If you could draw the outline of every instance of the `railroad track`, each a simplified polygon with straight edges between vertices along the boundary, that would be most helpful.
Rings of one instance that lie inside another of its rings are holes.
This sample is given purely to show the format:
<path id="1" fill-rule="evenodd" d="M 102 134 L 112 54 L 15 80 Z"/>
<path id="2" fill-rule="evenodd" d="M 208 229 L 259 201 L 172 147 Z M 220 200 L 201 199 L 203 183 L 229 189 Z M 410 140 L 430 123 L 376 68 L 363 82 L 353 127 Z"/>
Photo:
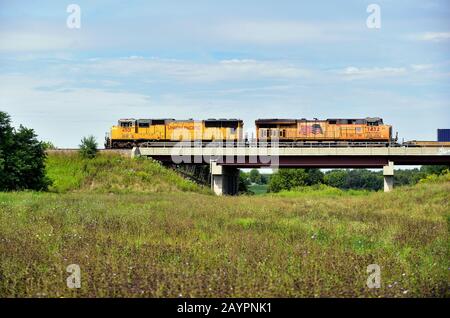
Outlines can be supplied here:
<path id="1" fill-rule="evenodd" d="M 239 142 L 216 142 L 189 141 L 185 142 L 145 142 L 138 145 L 141 148 L 171 148 L 175 147 L 192 148 L 268 148 L 272 147 L 279 148 L 353 148 L 358 147 L 362 148 L 377 147 L 383 148 L 384 147 L 424 148 L 448 147 L 450 146 L 450 142 L 422 141 L 420 142 L 416 141 L 400 143 L 393 143 L 389 144 L 382 142 L 345 142 L 341 143 L 333 142 L 319 142 L 315 143 L 297 142 L 278 142 L 274 143 L 266 142 L 251 142 L 247 141 Z M 99 152 L 112 152 L 125 154 L 129 154 L 132 148 L 107 148 L 105 149 L 99 149 Z M 80 150 L 77 148 L 59 148 L 46 150 L 48 153 L 57 152 L 76 152 Z"/>
<path id="2" fill-rule="evenodd" d="M 49 153 L 66 153 L 77 152 L 80 150 L 77 148 L 59 148 L 55 149 L 47 149 L 46 152 Z M 114 153 L 118 153 L 129 154 L 131 150 L 132 149 L 98 149 L 99 152 Z"/>

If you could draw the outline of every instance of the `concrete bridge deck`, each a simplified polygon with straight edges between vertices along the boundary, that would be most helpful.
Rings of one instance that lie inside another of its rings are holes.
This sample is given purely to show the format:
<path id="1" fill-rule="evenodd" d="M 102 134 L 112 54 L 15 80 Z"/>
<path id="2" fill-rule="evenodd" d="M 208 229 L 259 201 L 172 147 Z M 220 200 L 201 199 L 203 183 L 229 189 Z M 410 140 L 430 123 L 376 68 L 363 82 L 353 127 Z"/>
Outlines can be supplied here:
<path id="1" fill-rule="evenodd" d="M 250 147 L 163 147 L 133 148 L 131 156 L 147 156 L 163 162 L 172 162 L 178 164 L 211 164 L 211 188 L 218 194 L 237 194 L 238 176 L 237 168 L 257 168 L 261 167 L 286 168 L 383 168 L 385 191 L 392 190 L 393 184 L 394 165 L 435 165 L 439 164 L 450 165 L 450 147 L 330 147 L 318 148 Z"/>
<path id="2" fill-rule="evenodd" d="M 341 147 L 331 148 L 273 148 L 231 147 L 201 148 L 181 147 L 163 148 L 153 147 L 151 148 L 136 148 L 132 151 L 135 155 L 148 156 L 163 161 L 171 161 L 179 163 L 203 164 L 208 163 L 212 160 L 217 161 L 220 165 L 244 168 L 276 166 L 283 167 L 300 167 L 335 168 L 343 167 L 368 168 L 381 168 L 391 161 L 399 165 L 415 165 L 450 164 L 450 147 L 355 147 L 345 148 Z"/>

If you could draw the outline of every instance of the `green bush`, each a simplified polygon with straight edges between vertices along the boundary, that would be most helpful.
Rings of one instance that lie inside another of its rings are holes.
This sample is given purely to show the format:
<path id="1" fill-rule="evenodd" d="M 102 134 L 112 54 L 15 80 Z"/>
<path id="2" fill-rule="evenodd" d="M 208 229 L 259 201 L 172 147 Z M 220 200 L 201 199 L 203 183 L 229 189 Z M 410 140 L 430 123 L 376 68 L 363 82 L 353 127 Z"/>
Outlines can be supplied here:
<path id="1" fill-rule="evenodd" d="M 98 147 L 95 137 L 91 135 L 92 136 L 84 137 L 82 138 L 79 151 L 81 156 L 84 158 L 89 159 L 95 158 L 96 155 L 98 151 L 97 147 Z"/>
<path id="2" fill-rule="evenodd" d="M 450 170 L 448 169 L 441 171 L 441 174 L 430 174 L 423 178 L 419 180 L 419 183 L 433 183 L 450 182 Z"/>

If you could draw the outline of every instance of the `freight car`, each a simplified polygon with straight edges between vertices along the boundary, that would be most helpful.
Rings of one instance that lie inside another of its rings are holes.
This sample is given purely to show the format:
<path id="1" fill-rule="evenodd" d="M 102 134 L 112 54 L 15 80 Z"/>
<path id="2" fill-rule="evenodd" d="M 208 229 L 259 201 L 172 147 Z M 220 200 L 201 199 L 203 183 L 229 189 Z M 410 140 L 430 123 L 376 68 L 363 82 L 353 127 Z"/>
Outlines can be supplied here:
<path id="1" fill-rule="evenodd" d="M 450 142 L 450 129 L 438 129 L 437 132 L 437 140 L 440 142 Z"/>
<path id="2" fill-rule="evenodd" d="M 403 146 L 412 147 L 450 147 L 450 141 L 447 142 L 443 141 L 426 141 L 410 140 L 412 141 L 407 141 L 403 143 Z"/>
<path id="3" fill-rule="evenodd" d="M 255 121 L 256 133 L 258 141 L 271 141 L 276 139 L 281 142 L 294 142 L 297 146 L 308 145 L 316 145 L 320 143 L 334 144 L 355 145 L 362 143 L 370 143 L 384 146 L 395 142 L 397 140 L 392 138 L 392 126 L 384 124 L 382 119 L 377 117 L 369 117 L 361 119 L 332 119 L 320 120 L 316 119 L 312 120 L 302 119 L 260 119 Z"/>
<path id="4" fill-rule="evenodd" d="M 437 141 L 422 141 L 414 140 L 405 142 L 404 145 L 410 147 L 450 147 L 450 129 L 438 129 L 437 132 Z"/>
<path id="5" fill-rule="evenodd" d="M 243 129 L 243 121 L 238 119 L 212 119 L 197 121 L 192 119 L 186 120 L 164 119 L 119 119 L 117 126 L 113 126 L 106 138 L 105 144 L 105 148 L 130 148 L 152 142 L 189 141 L 200 141 L 204 142 L 217 141 L 237 141 L 242 139 Z"/>

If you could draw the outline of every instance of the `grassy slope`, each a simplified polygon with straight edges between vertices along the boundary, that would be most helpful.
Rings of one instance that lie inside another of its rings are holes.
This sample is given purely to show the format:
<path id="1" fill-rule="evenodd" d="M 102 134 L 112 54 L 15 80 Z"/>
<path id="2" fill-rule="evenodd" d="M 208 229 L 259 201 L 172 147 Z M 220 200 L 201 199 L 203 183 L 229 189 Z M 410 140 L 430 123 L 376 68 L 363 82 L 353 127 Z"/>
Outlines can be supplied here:
<path id="1" fill-rule="evenodd" d="M 208 193 L 209 190 L 199 186 L 192 182 L 182 178 L 174 172 L 161 166 L 161 165 L 154 161 L 143 159 L 130 160 L 129 158 L 115 154 L 103 153 L 93 160 L 84 160 L 79 157 L 77 153 L 54 153 L 49 156 L 47 160 L 47 174 L 54 181 L 50 191 L 62 193 L 74 190 L 114 193 L 134 193 L 171 192 L 188 191 L 193 192 Z"/>
<path id="2" fill-rule="evenodd" d="M 217 197 L 198 193 L 183 192 L 184 186 L 173 188 L 172 182 L 184 184 L 177 176 L 151 163 L 112 157 L 109 162 L 120 161 L 119 167 L 110 166 L 108 177 L 91 167 L 89 181 L 83 177 L 74 177 L 78 182 L 62 181 L 54 189 L 65 193 L 0 193 L 0 296 L 170 296 L 399 296 L 448 296 L 449 248 L 449 202 L 450 182 L 438 182 L 402 188 L 390 193 L 370 193 L 365 195 L 309 196 L 305 194 L 298 196 Z M 66 286 L 66 266 L 73 263 L 79 264 L 82 272 L 82 289 L 70 291 Z M 373 263 L 380 264 L 382 271 L 382 289 L 373 290 L 366 288 L 366 266 Z M 56 171 L 81 171 L 70 164 L 62 170 L 58 167 L 67 161 L 63 158 L 50 158 L 50 175 L 62 177 L 63 173 Z M 140 171 L 159 171 L 151 178 L 141 180 L 127 174 L 121 165 Z M 116 188 L 103 180 L 117 179 L 138 185 L 138 193 L 126 185 Z M 193 191 L 202 192 L 202 188 L 194 187 Z"/>

